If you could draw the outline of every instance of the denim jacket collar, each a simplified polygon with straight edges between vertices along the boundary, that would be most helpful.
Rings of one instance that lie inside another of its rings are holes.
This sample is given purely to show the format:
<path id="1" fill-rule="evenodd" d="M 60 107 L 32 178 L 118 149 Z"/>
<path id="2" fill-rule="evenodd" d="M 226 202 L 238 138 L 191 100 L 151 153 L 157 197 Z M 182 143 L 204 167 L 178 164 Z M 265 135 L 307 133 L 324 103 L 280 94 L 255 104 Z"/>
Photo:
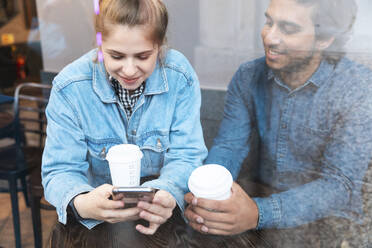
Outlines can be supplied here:
<path id="1" fill-rule="evenodd" d="M 165 71 L 164 66 L 158 61 L 154 70 L 152 74 L 148 77 L 146 81 L 146 85 L 144 93 L 145 95 L 149 95 L 160 94 L 168 91 L 168 82 Z"/>
<path id="2" fill-rule="evenodd" d="M 107 75 L 103 62 L 95 63 L 93 61 L 93 78 L 92 80 L 93 88 L 96 93 L 101 100 L 102 101 L 106 103 L 113 103 L 117 101 L 117 98 L 114 90 L 109 83 Z"/>
<path id="3" fill-rule="evenodd" d="M 103 102 L 108 103 L 113 103 L 117 101 L 117 98 L 114 90 L 108 81 L 106 70 L 104 66 L 103 62 L 96 63 L 92 62 L 93 64 L 93 88 L 96 93 Z M 160 94 L 168 91 L 168 83 L 165 71 L 163 66 L 158 62 L 157 62 L 156 66 L 153 72 L 146 81 L 146 85 L 144 93 L 145 95 L 149 95 Z"/>
<path id="4" fill-rule="evenodd" d="M 316 71 L 311 77 L 308 81 L 312 83 L 319 88 L 320 87 L 325 83 L 327 82 L 333 71 L 334 67 L 333 65 L 329 63 L 325 60 L 323 60 Z"/>
<path id="5" fill-rule="evenodd" d="M 331 75 L 334 68 L 332 64 L 329 63 L 325 60 L 323 60 L 315 72 L 310 78 L 303 86 L 307 85 L 311 83 L 317 87 L 321 87 L 327 80 Z M 288 86 L 282 82 L 279 78 L 275 76 L 274 72 L 270 69 L 269 68 L 268 74 L 268 78 L 269 80 L 274 79 L 275 82 L 284 87 L 290 90 Z"/>

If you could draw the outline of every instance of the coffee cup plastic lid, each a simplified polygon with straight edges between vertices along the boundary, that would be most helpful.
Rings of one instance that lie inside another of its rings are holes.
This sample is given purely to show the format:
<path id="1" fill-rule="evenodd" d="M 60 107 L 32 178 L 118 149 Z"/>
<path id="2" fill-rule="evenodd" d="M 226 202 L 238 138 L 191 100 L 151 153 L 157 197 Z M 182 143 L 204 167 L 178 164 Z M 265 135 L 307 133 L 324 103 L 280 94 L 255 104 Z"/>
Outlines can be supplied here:
<path id="1" fill-rule="evenodd" d="M 133 162 L 137 160 L 140 160 L 143 156 L 143 154 L 138 146 L 133 144 L 119 144 L 121 145 L 116 145 L 110 148 L 106 156 L 106 160 L 107 160 L 111 163 L 124 163 Z"/>
<path id="2" fill-rule="evenodd" d="M 212 197 L 229 192 L 233 182 L 232 174 L 224 167 L 220 165 L 214 164 L 207 164 L 209 165 L 204 165 L 197 168 L 193 171 L 189 179 L 188 184 L 190 191 L 196 194 L 200 197 L 208 198 Z"/>

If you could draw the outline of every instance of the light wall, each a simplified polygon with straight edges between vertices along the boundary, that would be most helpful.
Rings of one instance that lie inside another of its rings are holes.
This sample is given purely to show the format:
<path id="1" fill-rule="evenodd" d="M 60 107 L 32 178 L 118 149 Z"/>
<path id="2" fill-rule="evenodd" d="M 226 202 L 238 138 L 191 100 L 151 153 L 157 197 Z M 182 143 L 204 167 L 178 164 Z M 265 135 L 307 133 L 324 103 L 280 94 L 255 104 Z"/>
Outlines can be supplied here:
<path id="1" fill-rule="evenodd" d="M 40 35 L 42 50 L 42 54 L 44 67 L 44 71 L 51 72 L 59 72 L 63 67 L 94 47 L 94 36 L 95 38 L 93 27 L 93 0 L 37 0 L 37 9 L 39 21 Z"/>
<path id="2" fill-rule="evenodd" d="M 232 1 L 220 0 L 164 0 L 169 10 L 170 19 L 168 36 L 170 47 L 180 50 L 187 56 L 194 67 L 198 75 L 203 88 L 225 90 L 233 74 L 241 63 L 262 55 L 262 49 L 260 33 L 264 20 L 264 12 L 270 0 L 236 0 Z M 40 32 L 44 67 L 44 71 L 59 72 L 63 67 L 95 46 L 94 40 L 93 17 L 93 0 L 37 0 L 37 6 L 40 25 Z M 370 30 L 372 2 L 368 0 L 357 0 L 359 7 L 358 17 L 355 26 L 354 37 L 347 46 L 352 57 L 364 61 L 369 59 L 372 49 L 372 34 Z"/>

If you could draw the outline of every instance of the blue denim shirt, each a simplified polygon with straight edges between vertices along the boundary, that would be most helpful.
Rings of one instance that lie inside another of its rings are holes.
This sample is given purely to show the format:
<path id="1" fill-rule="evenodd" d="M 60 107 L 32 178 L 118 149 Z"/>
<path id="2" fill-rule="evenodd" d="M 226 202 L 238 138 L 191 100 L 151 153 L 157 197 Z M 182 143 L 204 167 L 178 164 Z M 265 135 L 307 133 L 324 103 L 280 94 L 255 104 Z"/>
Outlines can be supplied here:
<path id="1" fill-rule="evenodd" d="M 304 85 L 293 90 L 277 79 L 265 63 L 265 58 L 242 64 L 230 83 L 226 97 L 224 116 L 218 135 L 205 163 L 218 163 L 227 167 L 236 179 L 243 161 L 252 148 L 254 132 L 259 138 L 259 161 L 257 174 L 260 181 L 274 188 L 279 192 L 268 197 L 254 198 L 259 210 L 259 219 L 258 228 L 279 228 L 292 227 L 313 221 L 328 216 L 337 216 L 359 221 L 362 213 L 361 193 L 362 181 L 372 155 L 372 74 L 370 70 L 345 58 L 335 66 L 323 61 L 318 69 Z"/>
<path id="2" fill-rule="evenodd" d="M 60 222 L 66 223 L 66 208 L 71 200 L 77 195 L 83 192 L 87 192 L 105 183 L 112 183 L 108 164 L 103 155 L 114 145 L 125 143 L 137 144 L 144 154 L 141 163 L 141 176 L 160 175 L 158 179 L 144 183 L 144 185 L 166 190 L 174 196 L 179 207 L 184 211 L 184 204 L 183 195 L 188 191 L 187 182 L 189 176 L 194 168 L 201 165 L 207 154 L 200 122 L 200 112 L 201 97 L 198 79 L 193 69 L 185 57 L 180 53 L 174 50 L 168 51 L 162 64 L 157 63 L 155 70 L 146 81 L 146 87 L 144 92 L 138 100 L 131 117 L 128 119 L 109 81 L 103 63 L 93 63 L 97 50 L 93 50 L 66 67 L 55 77 L 49 102 L 46 112 L 48 122 L 47 131 L 47 136 L 42 165 L 42 179 L 46 199 L 56 207 Z M 100 222 L 95 220 L 83 219 L 81 223 L 90 229 Z"/>

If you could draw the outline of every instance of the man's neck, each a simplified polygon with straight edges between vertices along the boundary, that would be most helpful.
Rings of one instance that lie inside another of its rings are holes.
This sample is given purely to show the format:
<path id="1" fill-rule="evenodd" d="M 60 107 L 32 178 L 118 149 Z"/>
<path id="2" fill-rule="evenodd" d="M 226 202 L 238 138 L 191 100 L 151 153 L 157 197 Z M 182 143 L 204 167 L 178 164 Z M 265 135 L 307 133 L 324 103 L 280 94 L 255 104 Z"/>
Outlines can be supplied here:
<path id="1" fill-rule="evenodd" d="M 287 71 L 279 71 L 277 75 L 278 75 L 283 82 L 293 90 L 305 84 L 317 70 L 322 60 L 322 56 L 320 54 L 316 54 L 309 62 L 305 67 L 299 68 L 297 69 L 299 70 Z"/>

